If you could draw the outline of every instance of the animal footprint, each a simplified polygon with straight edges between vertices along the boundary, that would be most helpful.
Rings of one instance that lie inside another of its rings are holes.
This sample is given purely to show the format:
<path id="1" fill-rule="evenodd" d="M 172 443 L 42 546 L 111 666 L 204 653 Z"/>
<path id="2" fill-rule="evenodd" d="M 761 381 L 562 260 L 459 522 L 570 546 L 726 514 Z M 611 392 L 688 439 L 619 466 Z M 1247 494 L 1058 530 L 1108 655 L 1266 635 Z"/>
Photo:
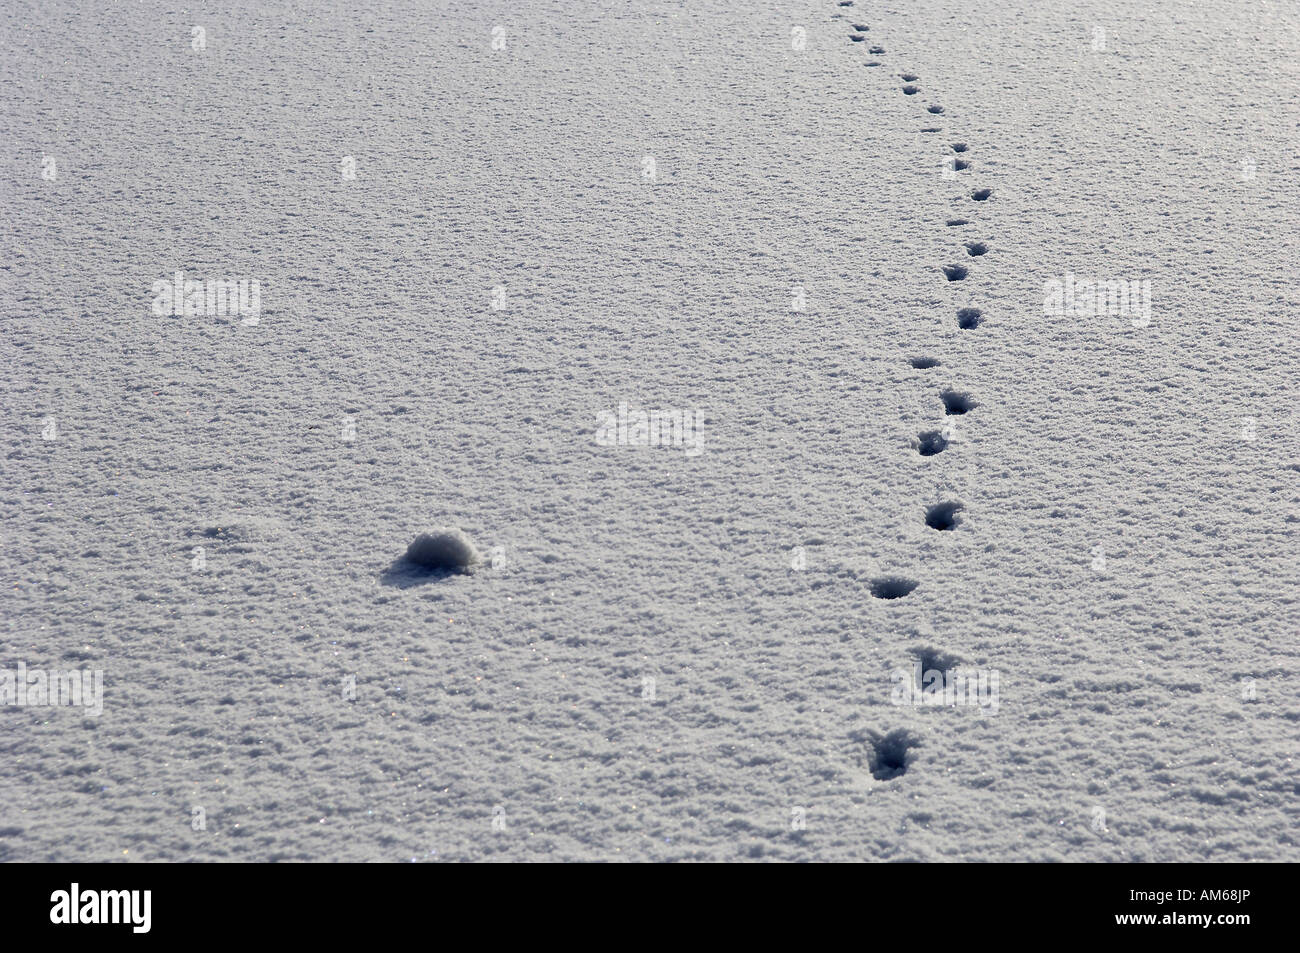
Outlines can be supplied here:
<path id="1" fill-rule="evenodd" d="M 991 188 L 977 190 L 971 193 L 971 197 L 976 201 L 985 201 L 992 195 L 993 191 Z"/>
<path id="2" fill-rule="evenodd" d="M 866 38 L 858 34 L 853 34 L 848 37 L 853 42 L 861 42 Z"/>
<path id="3" fill-rule="evenodd" d="M 915 442 L 920 456 L 931 456 L 943 452 L 947 447 L 949 442 L 940 431 L 927 431 L 919 434 Z"/>
<path id="4" fill-rule="evenodd" d="M 944 113 L 944 107 L 937 105 L 931 105 L 927 107 L 929 113 L 938 115 Z"/>
<path id="5" fill-rule="evenodd" d="M 920 78 L 916 75 L 908 73 L 904 73 L 899 75 L 903 82 L 907 83 L 911 83 L 916 81 Z"/>
<path id="6" fill-rule="evenodd" d="M 878 55 L 882 55 L 886 53 L 886 51 L 883 47 L 877 46 L 872 46 L 869 51 L 871 54 Z"/>
<path id="7" fill-rule="evenodd" d="M 961 226 L 969 224 L 969 220 L 961 219 L 950 219 L 946 221 L 946 225 L 950 227 L 955 226 Z"/>
<path id="8" fill-rule="evenodd" d="M 952 161 L 952 166 L 954 170 L 959 171 L 965 170 L 970 168 L 971 163 L 966 160 L 958 159 L 954 158 Z"/>
<path id="9" fill-rule="evenodd" d="M 919 92 L 919 87 L 909 84 L 901 87 L 903 94 L 911 96 Z"/>
<path id="10" fill-rule="evenodd" d="M 853 30 L 860 32 L 867 32 L 869 28 L 867 25 L 853 24 Z"/>
<path id="11" fill-rule="evenodd" d="M 952 282 L 964 280 L 968 273 L 968 269 L 964 266 L 960 265 L 945 265 L 942 270 L 946 276 L 948 281 Z"/>
<path id="12" fill-rule="evenodd" d="M 944 405 L 946 415 L 964 415 L 978 406 L 968 393 L 947 390 L 940 393 L 940 398 Z"/>
<path id="13" fill-rule="evenodd" d="M 953 151 L 959 153 L 963 153 L 967 151 L 968 147 L 966 143 L 953 143 L 951 147 Z"/>
<path id="14" fill-rule="evenodd" d="M 898 576 L 889 576 L 874 579 L 869 583 L 870 592 L 875 598 L 891 600 L 901 598 L 909 594 L 916 589 L 919 584 L 918 581 Z"/>
<path id="15" fill-rule="evenodd" d="M 915 369 L 927 369 L 939 366 L 941 362 L 936 358 L 925 356 L 917 356 L 910 359 L 911 366 Z"/>
<path id="16" fill-rule="evenodd" d="M 981 310 L 977 308 L 968 307 L 958 310 L 957 314 L 958 328 L 965 330 L 969 330 L 977 328 L 982 322 L 982 314 Z"/>
<path id="17" fill-rule="evenodd" d="M 965 246 L 970 256 L 975 257 L 982 256 L 988 252 L 988 246 L 982 242 L 967 242 Z"/>
<path id="18" fill-rule="evenodd" d="M 908 768 L 915 760 L 913 749 L 920 746 L 920 739 L 903 729 L 896 729 L 884 735 L 871 731 L 866 734 L 872 747 L 868 759 L 873 778 L 882 781 L 887 781 L 905 774 Z"/>
<path id="19" fill-rule="evenodd" d="M 954 501 L 948 501 L 931 505 L 926 509 L 925 522 L 928 527 L 940 531 L 954 530 L 961 521 L 959 513 L 964 507 L 961 503 Z"/>

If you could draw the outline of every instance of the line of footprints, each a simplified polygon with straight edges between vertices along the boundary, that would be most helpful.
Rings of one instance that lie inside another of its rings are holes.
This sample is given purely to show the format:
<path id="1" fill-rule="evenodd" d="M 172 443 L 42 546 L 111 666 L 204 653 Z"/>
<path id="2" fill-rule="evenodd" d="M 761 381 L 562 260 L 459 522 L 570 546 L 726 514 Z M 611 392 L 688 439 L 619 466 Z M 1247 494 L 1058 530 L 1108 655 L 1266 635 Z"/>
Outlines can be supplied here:
<path id="1" fill-rule="evenodd" d="M 926 525 L 936 531 L 952 531 L 961 521 L 962 503 L 954 501 L 944 501 L 928 506 L 925 516 Z M 871 590 L 876 598 L 895 599 L 908 595 L 920 583 L 903 577 L 885 577 L 872 581 Z M 946 389 L 939 394 L 946 416 L 963 415 L 978 407 L 977 402 L 967 393 Z M 921 456 L 935 456 L 948 448 L 949 440 L 943 430 L 928 430 L 918 434 L 913 444 Z M 946 166 L 954 174 L 971 168 L 968 144 L 954 141 Z M 956 326 L 963 331 L 975 330 L 984 322 L 981 308 L 961 307 L 955 314 Z M 940 267 L 947 282 L 964 281 L 971 272 L 967 264 L 948 264 Z M 901 93 L 911 98 L 921 92 L 918 76 L 910 73 L 900 73 Z M 969 259 L 981 257 L 989 252 L 989 245 L 980 241 L 966 241 L 963 247 Z M 868 43 L 869 26 L 853 22 L 849 39 L 855 43 Z M 933 357 L 919 356 L 911 359 L 912 368 L 927 369 L 939 366 L 941 361 Z M 873 58 L 866 61 L 868 68 L 884 65 L 877 57 L 886 55 L 884 47 L 871 44 L 869 51 Z M 970 191 L 970 200 L 977 202 L 987 201 L 994 192 L 989 187 Z M 968 218 L 950 218 L 946 222 L 947 227 L 960 227 L 972 224 Z M 926 116 L 944 115 L 944 106 L 931 104 L 926 107 Z M 931 126 L 921 129 L 925 133 L 942 133 L 942 127 Z M 839 0 L 839 7 L 854 7 L 853 0 Z"/>

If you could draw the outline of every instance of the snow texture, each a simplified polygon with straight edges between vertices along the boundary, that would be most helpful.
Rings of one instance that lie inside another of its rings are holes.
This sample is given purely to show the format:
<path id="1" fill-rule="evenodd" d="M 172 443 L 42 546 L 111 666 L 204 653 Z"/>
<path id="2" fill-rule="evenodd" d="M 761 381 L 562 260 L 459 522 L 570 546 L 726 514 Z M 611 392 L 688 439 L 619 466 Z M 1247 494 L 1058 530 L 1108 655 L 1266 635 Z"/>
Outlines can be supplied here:
<path id="1" fill-rule="evenodd" d="M 525 860 L 1214 861 L 1297 860 L 1300 478 L 1296 262 L 1300 254 L 1300 15 L 1293 3 L 1084 0 L 689 3 L 486 2 L 105 4 L 11 0 L 0 23 L 4 346 L 2 669 L 103 670 L 103 714 L 62 706 L 0 705 L 0 860 Z M 395 569 L 416 533 L 458 525 L 484 556 L 473 574 Z M 930 671 L 999 675 L 997 704 L 915 704 Z M 1123 282 L 1129 313 L 1100 308 L 1082 281 Z"/>

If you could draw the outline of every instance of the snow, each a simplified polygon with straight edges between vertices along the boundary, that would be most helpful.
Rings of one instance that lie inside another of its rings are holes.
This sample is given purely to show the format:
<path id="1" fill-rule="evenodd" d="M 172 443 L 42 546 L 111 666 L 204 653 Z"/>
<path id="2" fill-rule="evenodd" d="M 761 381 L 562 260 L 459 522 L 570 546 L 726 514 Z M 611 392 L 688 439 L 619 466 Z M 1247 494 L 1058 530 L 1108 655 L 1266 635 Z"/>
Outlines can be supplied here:
<path id="1" fill-rule="evenodd" d="M 2 668 L 103 669 L 104 713 L 0 704 L 0 860 L 1296 860 L 1300 485 L 1296 313 L 1300 17 L 1289 3 L 1039 2 L 579 4 L 549 0 L 338 5 L 316 14 L 245 2 L 192 8 L 16 0 L 1 24 L 4 365 Z M 997 707 L 894 704 L 892 673 L 917 664 L 999 673 Z M 191 312 L 154 314 L 154 285 L 181 280 L 259 281 L 258 314 Z M 1044 311 L 1046 287 L 1078 281 L 1150 281 L 1151 316 Z M 459 526 L 484 558 L 476 573 L 394 578 L 392 567 L 419 532 Z M 627 404 L 627 439 L 596 439 Z M 953 527 L 926 525 L 955 503 Z"/>

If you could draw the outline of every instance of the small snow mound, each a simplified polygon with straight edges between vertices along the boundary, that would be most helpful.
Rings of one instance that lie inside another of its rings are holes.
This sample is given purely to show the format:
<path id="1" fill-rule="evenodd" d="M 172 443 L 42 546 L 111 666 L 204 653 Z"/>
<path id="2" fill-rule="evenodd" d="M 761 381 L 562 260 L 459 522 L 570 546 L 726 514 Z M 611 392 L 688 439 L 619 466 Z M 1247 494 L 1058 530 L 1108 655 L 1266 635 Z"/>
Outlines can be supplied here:
<path id="1" fill-rule="evenodd" d="M 480 554 L 470 539 L 459 528 L 444 528 L 431 533 L 422 533 L 411 543 L 406 552 L 405 559 L 409 562 L 427 569 L 454 572 L 467 572 L 475 565 L 482 562 Z"/>

